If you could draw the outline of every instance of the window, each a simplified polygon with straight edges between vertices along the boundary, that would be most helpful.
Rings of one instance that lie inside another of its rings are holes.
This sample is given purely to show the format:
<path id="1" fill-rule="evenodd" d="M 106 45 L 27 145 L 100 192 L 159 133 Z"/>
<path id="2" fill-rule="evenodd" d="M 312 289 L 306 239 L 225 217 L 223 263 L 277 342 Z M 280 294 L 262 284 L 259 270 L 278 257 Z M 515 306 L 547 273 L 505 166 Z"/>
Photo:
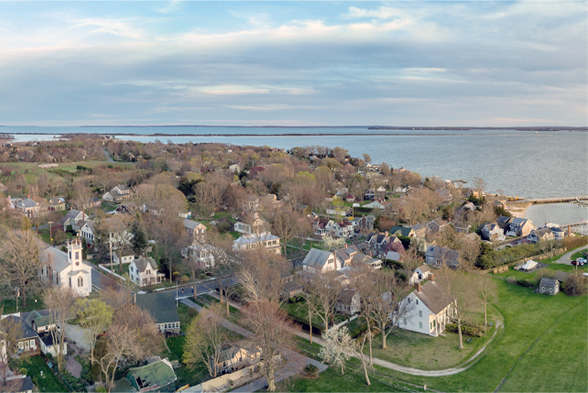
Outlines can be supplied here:
<path id="1" fill-rule="evenodd" d="M 419 310 L 419 317 L 422 317 L 422 310 Z"/>
<path id="2" fill-rule="evenodd" d="M 422 322 L 419 322 L 419 328 L 421 328 L 422 330 L 423 325 L 422 327 Z"/>
<path id="3" fill-rule="evenodd" d="M 23 342 L 19 342 L 18 345 L 19 349 L 22 350 L 23 350 L 24 346 L 23 347 Z"/>
<path id="4" fill-rule="evenodd" d="M 549 293 L 552 294 L 553 294 L 553 288 L 549 288 Z"/>
<path id="5" fill-rule="evenodd" d="M 83 277 L 79 277 L 78 280 L 78 287 L 83 287 Z"/>
<path id="6" fill-rule="evenodd" d="M 151 272 L 148 268 L 148 270 L 146 270 L 146 274 L 149 275 L 151 274 Z"/>
<path id="7" fill-rule="evenodd" d="M 75 255 L 75 259 L 79 259 L 79 252 L 76 252 Z"/>
<path id="8" fill-rule="evenodd" d="M 33 349 L 36 347 L 34 338 L 33 340 L 30 340 L 30 347 Z"/>
<path id="9" fill-rule="evenodd" d="M 70 276 L 69 281 L 69 286 L 71 289 L 72 285 L 72 280 Z"/>

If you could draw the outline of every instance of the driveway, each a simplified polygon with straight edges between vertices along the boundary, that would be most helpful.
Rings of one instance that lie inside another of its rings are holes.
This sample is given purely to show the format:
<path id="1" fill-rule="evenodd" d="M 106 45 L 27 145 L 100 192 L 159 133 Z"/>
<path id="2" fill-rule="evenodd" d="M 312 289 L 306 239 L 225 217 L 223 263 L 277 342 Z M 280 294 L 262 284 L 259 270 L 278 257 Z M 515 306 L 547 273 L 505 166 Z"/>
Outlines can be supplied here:
<path id="1" fill-rule="evenodd" d="M 91 343 L 85 335 L 85 330 L 77 325 L 73 325 L 67 324 L 65 328 L 66 336 L 69 342 L 75 344 L 81 351 L 90 352 L 91 348 Z"/>
<path id="2" fill-rule="evenodd" d="M 573 250 L 565 254 L 557 260 L 552 263 L 571 265 L 571 260 L 572 262 L 571 256 L 576 253 L 580 251 L 588 249 L 588 245 Z"/>
<path id="3" fill-rule="evenodd" d="M 69 373 L 70 373 L 77 378 L 81 377 L 82 368 L 81 364 L 74 357 L 82 353 L 81 349 L 71 342 L 67 345 L 75 351 L 72 355 L 68 355 L 66 358 L 65 366 Z"/>

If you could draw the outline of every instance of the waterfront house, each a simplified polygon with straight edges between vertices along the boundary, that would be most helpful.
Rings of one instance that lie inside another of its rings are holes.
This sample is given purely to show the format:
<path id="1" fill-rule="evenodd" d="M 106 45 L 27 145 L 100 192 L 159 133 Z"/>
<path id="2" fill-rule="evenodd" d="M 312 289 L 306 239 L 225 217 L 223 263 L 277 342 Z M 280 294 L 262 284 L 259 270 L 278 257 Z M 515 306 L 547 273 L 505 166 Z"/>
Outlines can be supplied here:
<path id="1" fill-rule="evenodd" d="M 509 228 L 509 232 L 513 233 L 516 236 L 525 236 L 529 235 L 534 228 L 532 221 L 525 218 L 514 217 L 510 223 Z"/>
<path id="2" fill-rule="evenodd" d="M 505 240 L 504 232 L 502 228 L 497 224 L 492 223 L 484 224 L 481 231 L 482 239 L 493 242 Z"/>
<path id="3" fill-rule="evenodd" d="M 527 239 L 531 241 L 533 243 L 537 243 L 541 241 L 555 240 L 555 235 L 551 229 L 549 228 L 543 228 L 541 229 L 533 230 L 528 236 L 527 234 Z"/>

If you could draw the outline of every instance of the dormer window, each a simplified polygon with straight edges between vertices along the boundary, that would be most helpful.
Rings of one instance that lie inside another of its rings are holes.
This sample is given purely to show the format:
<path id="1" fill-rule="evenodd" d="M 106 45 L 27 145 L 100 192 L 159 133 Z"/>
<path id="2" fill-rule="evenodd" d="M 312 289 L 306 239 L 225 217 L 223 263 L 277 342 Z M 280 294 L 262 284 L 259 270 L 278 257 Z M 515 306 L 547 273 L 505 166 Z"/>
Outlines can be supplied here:
<path id="1" fill-rule="evenodd" d="M 151 271 L 150 270 L 146 270 L 146 274 L 149 275 L 151 274 Z"/>

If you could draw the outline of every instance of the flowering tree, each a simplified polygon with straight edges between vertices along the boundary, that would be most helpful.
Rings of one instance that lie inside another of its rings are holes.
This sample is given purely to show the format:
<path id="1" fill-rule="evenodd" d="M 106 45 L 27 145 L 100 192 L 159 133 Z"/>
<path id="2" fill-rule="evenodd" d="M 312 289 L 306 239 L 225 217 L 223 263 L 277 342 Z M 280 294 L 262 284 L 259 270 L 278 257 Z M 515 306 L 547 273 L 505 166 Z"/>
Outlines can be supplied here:
<path id="1" fill-rule="evenodd" d="M 322 336 L 325 342 L 325 346 L 322 347 L 319 355 L 325 362 L 331 365 L 340 367 L 342 376 L 344 374 L 345 362 L 356 353 L 356 344 L 349 334 L 347 327 L 343 326 L 344 327 L 334 327 L 331 329 L 324 332 Z"/>

